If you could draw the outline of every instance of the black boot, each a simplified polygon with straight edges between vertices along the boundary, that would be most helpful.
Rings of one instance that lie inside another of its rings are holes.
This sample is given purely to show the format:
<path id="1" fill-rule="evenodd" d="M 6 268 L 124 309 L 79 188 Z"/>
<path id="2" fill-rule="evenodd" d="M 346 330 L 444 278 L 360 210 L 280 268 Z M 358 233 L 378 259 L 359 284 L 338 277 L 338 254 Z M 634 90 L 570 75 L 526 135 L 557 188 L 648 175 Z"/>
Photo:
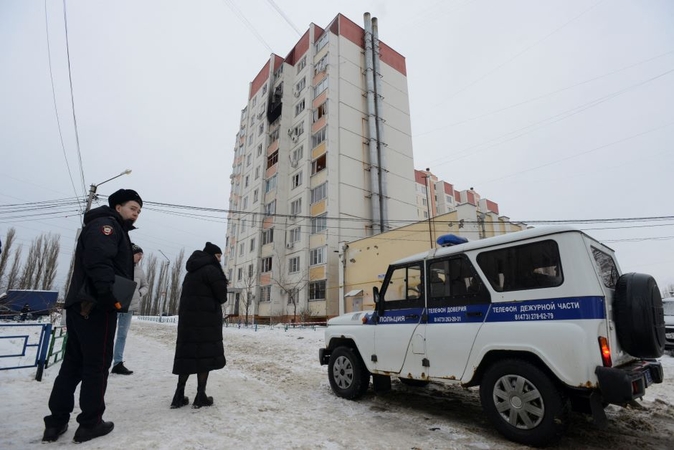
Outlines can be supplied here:
<path id="1" fill-rule="evenodd" d="M 66 432 L 68 428 L 67 422 L 65 425 L 58 427 L 46 427 L 43 436 L 42 441 L 47 442 L 53 442 L 57 440 L 60 436 Z"/>
<path id="2" fill-rule="evenodd" d="M 198 383 L 197 394 L 194 400 L 193 404 L 193 408 L 200 408 L 203 406 L 211 406 L 213 403 L 213 397 L 207 396 L 205 392 L 209 372 L 202 372 L 197 375 L 198 379 Z"/>
<path id="3" fill-rule="evenodd" d="M 92 427 L 85 427 L 81 425 L 78 428 L 75 433 L 73 440 L 78 443 L 85 442 L 98 437 L 106 435 L 111 432 L 114 428 L 113 422 L 109 422 L 101 421 L 96 425 Z"/>
<path id="4" fill-rule="evenodd" d="M 189 400 L 187 396 L 184 395 L 184 391 L 185 385 L 189 376 L 190 375 L 179 375 L 179 379 L 177 387 L 171 405 L 171 409 L 175 409 L 189 404 Z"/>

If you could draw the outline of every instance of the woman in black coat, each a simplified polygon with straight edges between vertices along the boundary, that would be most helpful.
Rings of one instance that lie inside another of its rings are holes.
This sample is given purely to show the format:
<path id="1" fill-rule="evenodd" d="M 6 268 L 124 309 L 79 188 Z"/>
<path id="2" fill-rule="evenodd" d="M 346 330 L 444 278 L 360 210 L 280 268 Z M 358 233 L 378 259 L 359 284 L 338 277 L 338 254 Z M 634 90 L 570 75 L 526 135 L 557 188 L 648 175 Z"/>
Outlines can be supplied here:
<path id="1" fill-rule="evenodd" d="M 205 391 L 208 377 L 210 371 L 223 368 L 226 363 L 223 345 L 222 322 L 222 304 L 226 302 L 227 288 L 228 283 L 220 263 L 222 250 L 208 241 L 203 251 L 196 250 L 189 258 L 186 264 L 187 273 L 183 282 L 179 308 L 179 316 L 176 348 L 173 369 L 173 373 L 179 376 L 177 388 L 170 408 L 178 408 L 188 404 L 189 400 L 184 394 L 184 388 L 190 374 L 197 374 L 197 393 L 193 403 L 194 408 L 213 405 L 213 398 L 206 395 Z"/>

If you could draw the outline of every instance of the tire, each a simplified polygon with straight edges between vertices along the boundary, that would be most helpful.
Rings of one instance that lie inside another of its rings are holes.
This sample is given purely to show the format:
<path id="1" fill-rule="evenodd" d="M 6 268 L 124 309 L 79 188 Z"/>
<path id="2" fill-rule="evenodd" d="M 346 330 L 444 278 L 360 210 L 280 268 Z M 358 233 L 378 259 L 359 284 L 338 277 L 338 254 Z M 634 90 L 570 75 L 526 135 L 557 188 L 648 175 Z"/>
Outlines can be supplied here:
<path id="1" fill-rule="evenodd" d="M 427 386 L 430 382 L 427 380 L 412 379 L 404 378 L 399 378 L 399 379 L 401 383 L 411 387 L 423 387 Z"/>
<path id="2" fill-rule="evenodd" d="M 510 440 L 527 445 L 542 447 L 558 441 L 564 434 L 569 425 L 570 403 L 567 397 L 556 385 L 551 378 L 536 366 L 526 361 L 510 359 L 497 362 L 487 370 L 480 385 L 480 397 L 482 406 L 489 419 L 497 430 Z"/>
<path id="3" fill-rule="evenodd" d="M 621 275 L 616 286 L 613 308 L 618 340 L 623 350 L 634 357 L 643 358 L 657 358 L 663 355 L 666 339 L 662 299 L 657 285 L 653 277 L 643 274 L 630 273 Z"/>
<path id="4" fill-rule="evenodd" d="M 366 368 L 360 357 L 353 349 L 346 347 L 337 347 L 331 354 L 328 366 L 328 376 L 331 387 L 333 391 L 337 396 L 351 400 L 355 400 L 365 394 L 369 385 L 370 373 Z"/>

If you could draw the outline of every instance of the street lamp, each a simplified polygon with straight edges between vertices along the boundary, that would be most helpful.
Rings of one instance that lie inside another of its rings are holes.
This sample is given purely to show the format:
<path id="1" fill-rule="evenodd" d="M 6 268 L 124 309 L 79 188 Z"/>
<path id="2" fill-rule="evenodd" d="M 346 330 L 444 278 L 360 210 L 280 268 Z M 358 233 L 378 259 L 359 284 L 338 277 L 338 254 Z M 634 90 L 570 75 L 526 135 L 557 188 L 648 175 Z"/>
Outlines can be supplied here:
<path id="1" fill-rule="evenodd" d="M 91 184 L 87 200 L 86 208 L 85 209 L 85 213 L 89 211 L 90 209 L 98 187 L 99 186 L 112 180 L 124 175 L 130 174 L 132 171 L 131 169 L 127 169 L 119 174 L 100 183 L 96 184 Z"/>

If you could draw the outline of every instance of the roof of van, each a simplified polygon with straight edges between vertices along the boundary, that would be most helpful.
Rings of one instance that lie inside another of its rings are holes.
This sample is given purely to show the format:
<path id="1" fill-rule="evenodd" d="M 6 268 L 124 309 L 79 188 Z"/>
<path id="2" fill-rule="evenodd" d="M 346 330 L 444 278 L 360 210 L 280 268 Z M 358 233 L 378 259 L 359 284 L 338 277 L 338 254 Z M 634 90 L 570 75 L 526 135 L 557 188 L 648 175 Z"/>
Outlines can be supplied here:
<path id="1" fill-rule="evenodd" d="M 579 229 L 565 225 L 553 225 L 533 228 L 488 238 L 472 241 L 462 244 L 455 245 L 448 247 L 442 247 L 436 248 L 400 259 L 391 264 L 403 264 L 428 258 L 459 253 L 472 250 L 485 248 L 528 239 L 555 234 L 570 232 L 574 232 L 583 234 L 593 240 L 596 240 Z"/>

